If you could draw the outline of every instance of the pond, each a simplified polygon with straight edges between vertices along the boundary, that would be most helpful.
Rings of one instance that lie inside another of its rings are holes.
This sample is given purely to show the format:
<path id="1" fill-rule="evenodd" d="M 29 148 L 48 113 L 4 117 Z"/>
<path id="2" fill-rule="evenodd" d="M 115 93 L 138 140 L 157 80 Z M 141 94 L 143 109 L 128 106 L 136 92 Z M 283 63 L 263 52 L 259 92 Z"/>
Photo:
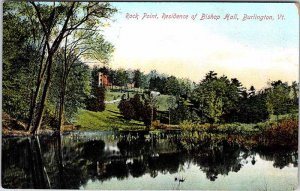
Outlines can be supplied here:
<path id="1" fill-rule="evenodd" d="M 2 187 L 7 188 L 48 188 L 57 189 L 61 188 L 74 189 L 123 189 L 138 190 L 145 189 L 150 190 L 154 189 L 173 190 L 181 189 L 198 190 L 291 190 L 297 189 L 297 165 L 298 155 L 297 150 L 284 148 L 280 149 L 257 147 L 252 147 L 231 142 L 226 139 L 211 139 L 216 135 L 209 135 L 210 138 L 199 138 L 201 144 L 195 144 L 186 137 L 190 137 L 179 132 L 175 133 L 167 132 L 161 133 L 141 132 L 137 133 L 129 132 L 72 132 L 57 136 L 44 136 L 13 138 L 2 138 Z"/>

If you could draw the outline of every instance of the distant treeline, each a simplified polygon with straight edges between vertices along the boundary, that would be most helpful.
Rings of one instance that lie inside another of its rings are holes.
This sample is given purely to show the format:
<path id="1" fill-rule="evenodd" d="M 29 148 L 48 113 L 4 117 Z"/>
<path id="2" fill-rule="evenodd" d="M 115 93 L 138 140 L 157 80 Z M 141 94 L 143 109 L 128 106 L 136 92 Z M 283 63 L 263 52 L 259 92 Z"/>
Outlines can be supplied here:
<path id="1" fill-rule="evenodd" d="M 253 85 L 248 89 L 244 87 L 238 79 L 234 78 L 229 79 L 226 75 L 219 76 L 213 71 L 208 72 L 200 82 L 196 83 L 188 79 L 184 79 L 173 76 L 169 76 L 165 74 L 161 74 L 154 70 L 147 74 L 145 74 L 139 70 L 129 70 L 119 69 L 115 70 L 102 67 L 104 68 L 94 68 L 94 70 L 100 71 L 108 75 L 110 81 L 115 85 L 124 86 L 129 83 L 134 83 L 136 87 L 160 92 L 162 94 L 172 95 L 175 100 L 169 99 L 167 101 L 169 106 L 170 120 L 174 125 L 186 120 L 202 123 L 237 122 L 250 123 L 254 123 L 266 120 L 272 115 L 282 115 L 296 112 L 298 108 L 298 98 L 299 84 L 294 81 L 290 85 L 286 82 L 282 82 L 281 80 L 269 82 L 266 88 L 257 91 Z"/>

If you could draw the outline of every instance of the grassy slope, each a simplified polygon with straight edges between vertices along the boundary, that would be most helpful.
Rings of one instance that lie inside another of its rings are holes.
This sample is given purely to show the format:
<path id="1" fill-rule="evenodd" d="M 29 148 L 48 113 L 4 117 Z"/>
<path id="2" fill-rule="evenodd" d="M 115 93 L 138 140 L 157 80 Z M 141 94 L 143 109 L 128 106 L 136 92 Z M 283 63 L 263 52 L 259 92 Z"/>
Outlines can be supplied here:
<path id="1" fill-rule="evenodd" d="M 128 121 L 123 119 L 116 104 L 106 104 L 106 108 L 105 111 L 101 112 L 94 112 L 85 110 L 81 110 L 78 115 L 76 119 L 75 125 L 81 125 L 80 130 L 110 130 L 114 129 L 125 130 L 123 129 L 131 130 L 135 130 L 144 129 L 145 127 L 143 123 L 143 122 L 132 120 Z"/>
<path id="2" fill-rule="evenodd" d="M 157 104 L 159 112 L 160 111 L 167 111 L 168 109 L 167 99 L 171 96 L 169 95 L 160 95 L 157 100 Z M 109 90 L 106 92 L 105 99 L 107 101 L 112 101 L 110 100 L 120 99 L 123 94 L 125 94 L 127 97 L 127 93 L 125 93 L 110 91 Z M 129 95 L 131 97 L 132 97 L 136 94 L 134 92 L 130 92 Z"/>
<path id="3" fill-rule="evenodd" d="M 171 98 L 171 95 L 160 95 L 157 100 L 158 110 L 161 111 L 167 111 L 168 109 L 168 105 L 167 101 L 170 96 Z"/>
<path id="4" fill-rule="evenodd" d="M 113 129 L 124 130 L 140 130 L 145 128 L 143 122 L 132 120 L 128 121 L 123 119 L 120 113 L 117 104 L 106 104 L 106 110 L 102 112 L 94 112 L 85 110 L 81 110 L 78 115 L 76 119 L 75 125 L 79 125 L 81 126 L 80 130 L 109 130 Z M 232 130 L 236 131 L 251 132 L 256 132 L 260 129 L 265 127 L 263 126 L 268 126 L 268 123 L 273 123 L 277 121 L 277 117 L 272 115 L 268 121 L 256 124 L 249 124 L 235 123 L 218 125 L 218 129 L 222 131 Z M 157 106 L 159 111 L 167 111 L 168 109 L 167 99 L 171 96 L 169 95 L 162 95 L 158 97 Z M 122 95 L 127 93 L 116 92 L 112 91 L 106 91 L 106 101 L 109 101 L 121 98 Z M 186 129 L 185 125 L 186 126 L 194 126 L 190 124 L 183 124 L 179 125 L 182 129 Z M 279 121 L 280 119 L 288 117 L 290 115 L 281 115 L 278 117 Z M 196 126 L 203 127 L 207 126 L 207 124 L 196 125 Z M 131 92 L 130 91 L 129 96 L 133 97 L 135 93 Z"/>

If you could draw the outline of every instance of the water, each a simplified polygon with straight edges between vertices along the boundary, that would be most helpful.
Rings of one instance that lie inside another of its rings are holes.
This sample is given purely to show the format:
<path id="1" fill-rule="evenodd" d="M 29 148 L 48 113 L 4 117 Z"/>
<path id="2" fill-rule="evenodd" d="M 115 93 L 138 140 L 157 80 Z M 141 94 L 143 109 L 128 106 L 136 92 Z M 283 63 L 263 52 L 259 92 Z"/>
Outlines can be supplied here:
<path id="1" fill-rule="evenodd" d="M 280 149 L 256 147 L 228 142 L 223 138 L 213 139 L 214 135 L 209 138 L 199 138 L 199 143 L 195 145 L 187 136 L 179 133 L 172 133 L 150 134 L 146 132 L 134 133 L 94 132 L 75 132 L 59 136 L 47 136 L 28 138 L 2 138 L 2 186 L 6 188 L 43 188 L 94 189 L 126 189 L 137 190 L 146 189 L 151 190 L 156 189 L 174 190 L 178 189 L 201 190 L 292 190 L 297 188 L 297 150 L 289 149 Z"/>

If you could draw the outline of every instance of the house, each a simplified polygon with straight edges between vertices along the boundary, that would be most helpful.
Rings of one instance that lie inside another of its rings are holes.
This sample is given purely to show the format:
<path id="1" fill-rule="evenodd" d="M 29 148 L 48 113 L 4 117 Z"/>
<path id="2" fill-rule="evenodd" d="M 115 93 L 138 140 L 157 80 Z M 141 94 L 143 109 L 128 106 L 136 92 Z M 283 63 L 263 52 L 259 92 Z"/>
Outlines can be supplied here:
<path id="1" fill-rule="evenodd" d="M 101 87 L 106 87 L 111 86 L 111 82 L 110 84 L 109 79 L 107 75 L 100 72 L 99 71 L 98 77 L 99 83 L 98 81 L 98 86 Z"/>

